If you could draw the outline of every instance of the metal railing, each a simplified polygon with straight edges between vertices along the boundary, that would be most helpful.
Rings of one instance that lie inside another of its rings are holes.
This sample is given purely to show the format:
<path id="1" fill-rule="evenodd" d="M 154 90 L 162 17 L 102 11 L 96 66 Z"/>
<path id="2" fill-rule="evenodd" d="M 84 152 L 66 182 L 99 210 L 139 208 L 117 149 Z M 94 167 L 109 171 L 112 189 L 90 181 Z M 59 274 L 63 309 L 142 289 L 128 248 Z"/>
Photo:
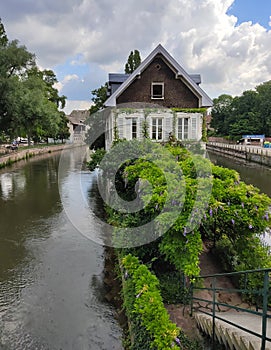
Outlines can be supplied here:
<path id="1" fill-rule="evenodd" d="M 267 338 L 267 320 L 271 318 L 271 314 L 268 309 L 271 295 L 270 284 L 271 268 L 269 269 L 265 269 L 249 270 L 245 271 L 228 273 L 207 275 L 196 277 L 194 282 L 191 285 L 191 315 L 192 315 L 195 307 L 194 302 L 205 302 L 210 305 L 211 303 L 211 312 L 208 312 L 207 306 L 199 306 L 197 310 L 205 314 L 212 316 L 212 342 L 214 347 L 215 341 L 215 320 L 218 319 L 240 329 L 261 339 L 261 350 L 265 350 L 266 346 L 266 341 L 271 341 L 271 338 Z M 245 313 L 257 315 L 257 316 L 261 317 L 262 333 L 255 332 L 219 316 L 219 307 L 225 307 L 230 310 L 234 310 Z M 253 304 L 254 310 L 218 301 L 217 295 L 219 292 L 234 293 L 239 294 L 241 298 L 250 298 Z M 239 286 L 236 288 L 224 288 L 218 287 L 218 282 L 220 277 L 228 277 L 235 280 L 235 283 Z M 195 296 L 195 292 L 200 290 L 212 292 L 211 293 L 212 300 L 200 298 Z M 250 283 L 252 275 L 257 278 L 257 289 L 253 289 Z M 201 286 L 204 284 L 203 280 L 209 278 L 211 281 L 210 287 Z"/>

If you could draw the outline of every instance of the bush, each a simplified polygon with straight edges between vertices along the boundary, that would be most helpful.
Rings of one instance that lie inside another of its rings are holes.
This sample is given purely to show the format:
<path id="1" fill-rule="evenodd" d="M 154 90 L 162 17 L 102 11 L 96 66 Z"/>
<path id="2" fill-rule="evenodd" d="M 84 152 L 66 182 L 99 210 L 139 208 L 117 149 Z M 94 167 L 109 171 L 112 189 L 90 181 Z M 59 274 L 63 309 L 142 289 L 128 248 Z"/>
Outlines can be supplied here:
<path id="1" fill-rule="evenodd" d="M 148 269 L 145 265 L 141 264 L 137 258 L 130 254 L 122 258 L 123 286 L 124 306 L 131 325 L 130 328 L 132 342 L 130 346 L 130 350 L 149 349 L 161 350 L 184 349 L 191 349 L 190 343 L 178 327 L 169 320 L 169 316 L 163 304 L 162 298 L 159 289 L 159 281 Z"/>
<path id="2" fill-rule="evenodd" d="M 92 153 L 92 155 L 91 159 L 87 164 L 87 166 L 90 171 L 94 171 L 97 166 L 99 165 L 103 158 L 106 152 L 104 149 L 97 149 L 96 151 Z"/>

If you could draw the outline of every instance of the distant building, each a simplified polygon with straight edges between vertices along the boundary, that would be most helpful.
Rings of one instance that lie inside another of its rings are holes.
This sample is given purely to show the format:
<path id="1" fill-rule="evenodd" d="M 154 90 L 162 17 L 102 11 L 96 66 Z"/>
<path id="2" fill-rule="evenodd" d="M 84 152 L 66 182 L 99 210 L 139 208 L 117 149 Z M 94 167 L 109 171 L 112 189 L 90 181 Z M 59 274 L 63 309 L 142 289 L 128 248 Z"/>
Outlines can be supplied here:
<path id="1" fill-rule="evenodd" d="M 82 144 L 86 141 L 85 140 L 87 129 L 87 125 L 86 127 L 85 122 L 86 120 L 89 115 L 89 110 L 73 110 L 67 117 L 69 121 L 68 125 L 69 127 L 70 135 L 69 142 L 72 143 L 78 143 Z"/>
<path id="2" fill-rule="evenodd" d="M 207 108 L 212 106 L 212 99 L 200 88 L 201 78 L 200 74 L 188 74 L 163 47 L 162 45 L 158 45 L 131 75 L 128 74 L 110 73 L 108 84 L 108 98 L 104 105 L 112 109 L 107 118 L 106 124 L 106 149 L 110 148 L 117 129 L 119 138 L 124 138 L 128 140 L 135 138 L 141 139 L 147 132 L 149 137 L 155 141 L 167 141 L 171 135 L 180 140 L 190 140 L 197 141 L 201 140 L 202 134 L 202 126 L 203 114 L 200 108 Z"/>

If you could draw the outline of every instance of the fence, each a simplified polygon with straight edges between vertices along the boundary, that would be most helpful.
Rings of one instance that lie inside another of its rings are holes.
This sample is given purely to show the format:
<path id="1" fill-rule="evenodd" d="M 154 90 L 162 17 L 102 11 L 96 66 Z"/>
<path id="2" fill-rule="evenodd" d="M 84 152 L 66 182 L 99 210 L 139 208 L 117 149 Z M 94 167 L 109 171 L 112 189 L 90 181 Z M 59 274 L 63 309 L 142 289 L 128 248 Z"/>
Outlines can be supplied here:
<path id="1" fill-rule="evenodd" d="M 266 346 L 266 341 L 271 341 L 271 338 L 267 338 L 267 320 L 271 319 L 271 315 L 268 311 L 268 307 L 269 297 L 271 296 L 270 289 L 270 279 L 271 269 L 260 269 L 256 270 L 251 270 L 221 274 L 206 275 L 197 277 L 191 287 L 191 315 L 193 314 L 195 301 L 207 302 L 209 305 L 211 301 L 211 308 L 212 312 L 208 312 L 207 308 L 203 306 L 197 310 L 212 317 L 212 341 L 214 347 L 215 341 L 215 320 L 217 319 L 227 323 L 259 338 L 261 338 L 261 350 L 265 350 Z M 232 310 L 234 310 L 242 312 L 246 314 L 253 314 L 259 316 L 261 319 L 262 330 L 261 334 L 253 331 L 221 317 L 221 315 L 217 309 L 222 306 Z M 222 302 L 218 302 L 217 295 L 221 291 L 229 293 L 237 293 L 246 298 L 251 297 L 255 302 L 255 310 L 237 306 Z M 239 284 L 237 288 L 221 288 L 217 286 L 217 280 L 222 277 L 228 277 L 235 279 L 235 283 Z M 212 296 L 212 300 L 197 297 L 194 293 L 198 290 L 203 290 L 211 292 Z M 251 280 L 251 276 L 255 276 L 257 274 L 260 284 L 258 289 L 248 287 Z M 211 283 L 210 287 L 203 287 L 203 283 L 206 278 L 211 279 Z"/>

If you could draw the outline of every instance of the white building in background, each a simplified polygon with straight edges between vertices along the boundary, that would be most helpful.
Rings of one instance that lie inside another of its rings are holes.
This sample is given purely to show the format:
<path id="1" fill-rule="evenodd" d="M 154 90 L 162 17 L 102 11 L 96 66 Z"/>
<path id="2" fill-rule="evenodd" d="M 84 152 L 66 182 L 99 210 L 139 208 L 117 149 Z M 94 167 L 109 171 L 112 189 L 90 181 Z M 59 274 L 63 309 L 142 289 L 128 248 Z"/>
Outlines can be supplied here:
<path id="1" fill-rule="evenodd" d="M 68 142 L 78 144 L 84 144 L 88 127 L 85 123 L 86 120 L 89 115 L 89 110 L 74 110 L 69 114 L 71 115 L 67 115 L 69 122 L 68 124 L 70 133 L 70 137 Z"/>

